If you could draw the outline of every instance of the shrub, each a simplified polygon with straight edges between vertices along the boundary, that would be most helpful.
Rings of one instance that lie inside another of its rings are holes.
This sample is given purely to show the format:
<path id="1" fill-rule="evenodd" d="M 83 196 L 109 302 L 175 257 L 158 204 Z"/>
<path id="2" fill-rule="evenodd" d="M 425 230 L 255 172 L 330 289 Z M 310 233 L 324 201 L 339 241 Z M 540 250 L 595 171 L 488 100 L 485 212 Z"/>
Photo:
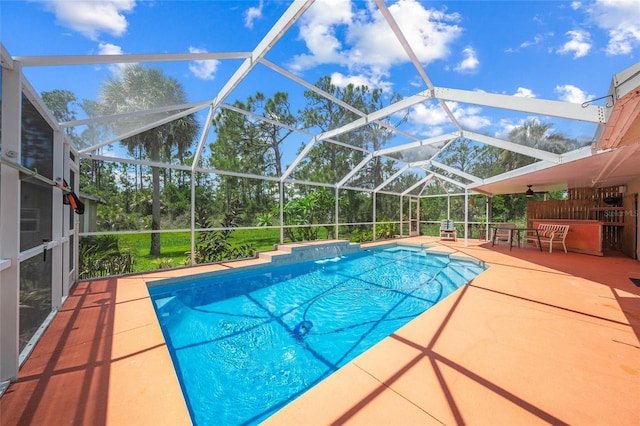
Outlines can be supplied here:
<path id="1" fill-rule="evenodd" d="M 221 231 L 201 231 L 198 237 L 198 241 L 195 248 L 194 259 L 196 263 L 207 263 L 244 258 L 254 257 L 255 251 L 252 246 L 248 244 L 232 245 L 229 238 L 232 230 L 226 229 Z M 221 224 L 221 227 L 228 228 L 235 227 L 238 214 L 236 207 L 232 206 L 226 214 Z M 204 229 L 213 227 L 206 214 L 203 210 L 196 209 L 196 218 L 197 226 Z"/>
<path id="2" fill-rule="evenodd" d="M 156 265 L 157 269 L 167 269 L 172 267 L 172 259 L 168 258 L 159 258 L 152 261 Z"/>
<path id="3" fill-rule="evenodd" d="M 85 237 L 80 240 L 80 246 L 79 279 L 85 279 L 110 275 L 116 275 L 133 272 L 135 258 L 129 249 L 119 247 L 117 237 L 113 235 L 106 235 L 104 236 L 97 236 Z"/>

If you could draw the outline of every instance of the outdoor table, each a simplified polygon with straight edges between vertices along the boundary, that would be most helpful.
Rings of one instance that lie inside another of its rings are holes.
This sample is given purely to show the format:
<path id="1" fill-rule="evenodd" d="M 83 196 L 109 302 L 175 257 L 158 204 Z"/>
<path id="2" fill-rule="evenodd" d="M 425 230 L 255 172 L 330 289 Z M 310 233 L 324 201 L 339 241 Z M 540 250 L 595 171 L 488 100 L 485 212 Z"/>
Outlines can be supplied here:
<path id="1" fill-rule="evenodd" d="M 510 251 L 512 247 L 513 235 L 514 231 L 516 234 L 516 238 L 518 238 L 518 245 L 520 248 L 520 233 L 523 232 L 526 234 L 528 232 L 535 232 L 536 237 L 538 242 L 538 247 L 541 252 L 542 252 L 542 247 L 539 234 L 539 229 L 537 228 L 514 228 L 512 231 L 512 237 L 510 243 Z"/>
<path id="2" fill-rule="evenodd" d="M 492 247 L 495 243 L 497 232 L 499 230 L 510 231 L 509 246 L 510 251 L 512 251 L 514 237 L 518 239 L 518 247 L 520 247 L 520 242 L 521 232 L 527 233 L 528 231 L 535 232 L 538 243 L 538 247 L 541 252 L 542 248 L 539 235 L 539 230 L 536 228 L 505 228 L 496 227 L 494 230 L 494 234 L 492 240 Z"/>

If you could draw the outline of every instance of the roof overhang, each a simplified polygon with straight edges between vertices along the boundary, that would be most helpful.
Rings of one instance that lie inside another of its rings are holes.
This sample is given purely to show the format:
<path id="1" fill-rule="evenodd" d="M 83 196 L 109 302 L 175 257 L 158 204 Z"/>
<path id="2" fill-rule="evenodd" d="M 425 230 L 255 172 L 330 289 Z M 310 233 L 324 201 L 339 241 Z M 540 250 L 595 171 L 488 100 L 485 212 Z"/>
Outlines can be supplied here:
<path id="1" fill-rule="evenodd" d="M 621 97 L 614 105 L 598 146 L 601 149 L 615 148 L 636 143 L 640 140 L 640 85 L 632 91 Z"/>
<path id="2" fill-rule="evenodd" d="M 611 99 L 606 106 L 613 107 L 609 109 L 606 124 L 596 136 L 597 145 L 597 149 L 602 150 L 633 144 L 640 141 L 640 62 L 618 73 L 613 76 L 608 97 Z"/>
<path id="3" fill-rule="evenodd" d="M 607 116 L 606 125 L 601 126 L 595 137 L 593 146 L 567 153 L 562 155 L 559 164 L 544 160 L 485 180 L 481 183 L 469 186 L 471 190 L 491 195 L 523 193 L 530 184 L 535 191 L 548 191 L 584 187 L 609 187 L 623 185 L 639 176 L 638 169 L 640 165 L 640 62 L 613 76 L 608 98 L 612 99 L 607 104 Z"/>
<path id="4" fill-rule="evenodd" d="M 490 179 L 486 179 L 480 184 L 470 186 L 470 190 L 491 195 L 524 193 L 528 185 L 532 185 L 535 191 L 541 191 L 564 190 L 569 188 L 592 187 L 607 187 L 623 185 L 638 177 L 638 168 L 640 164 L 640 142 L 613 150 L 586 155 L 581 158 L 578 152 L 574 153 L 574 159 L 566 158 L 564 162 L 556 165 L 552 163 L 540 161 L 524 168 L 503 174 Z"/>

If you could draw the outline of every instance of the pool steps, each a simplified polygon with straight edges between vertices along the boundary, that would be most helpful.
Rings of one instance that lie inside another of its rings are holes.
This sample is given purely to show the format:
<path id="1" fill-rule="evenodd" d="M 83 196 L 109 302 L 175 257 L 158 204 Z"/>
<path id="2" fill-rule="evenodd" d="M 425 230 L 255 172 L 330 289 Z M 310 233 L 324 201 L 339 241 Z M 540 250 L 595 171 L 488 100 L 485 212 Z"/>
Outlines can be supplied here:
<path id="1" fill-rule="evenodd" d="M 275 266 L 318 259 L 334 257 L 366 250 L 367 247 L 362 248 L 360 244 L 352 243 L 346 240 L 279 244 L 275 246 L 273 251 L 258 252 L 256 258 L 261 259 L 263 263 L 195 274 L 193 278 L 202 279 L 212 276 L 218 276 L 261 268 L 268 264 Z M 449 277 L 455 284 L 463 280 L 461 285 L 467 282 L 478 273 L 486 269 L 484 262 L 446 247 L 434 243 L 412 244 L 391 242 L 393 243 L 377 245 L 370 248 L 386 248 L 390 250 L 400 250 L 413 249 L 417 253 L 442 259 L 444 263 L 457 262 L 466 267 L 460 269 L 464 271 L 467 267 L 478 272 L 469 272 L 458 276 Z M 148 282 L 146 285 L 150 288 L 180 283 L 184 280 L 180 276 Z"/>
<path id="2" fill-rule="evenodd" d="M 452 292 L 466 284 L 487 268 L 483 262 L 465 255 L 455 255 L 437 250 L 430 252 L 422 247 L 415 247 L 416 254 L 425 256 L 432 259 L 433 266 L 439 269 L 433 281 L 442 285 L 442 290 L 448 293 Z M 273 265 L 280 265 L 293 262 L 309 260 L 309 258 L 325 258 L 345 253 L 345 248 L 352 252 L 359 251 L 360 247 L 356 244 L 351 244 L 347 246 L 343 244 L 333 244 L 328 247 L 311 247 L 317 250 L 304 250 L 304 247 L 289 247 L 291 252 L 280 253 L 280 257 L 274 257 L 275 261 L 271 261 Z M 180 298 L 170 294 L 169 289 L 165 287 L 167 294 L 165 298 L 158 298 L 154 301 L 158 315 L 162 317 L 167 315 L 171 312 L 181 308 L 183 304 Z M 244 267 L 215 273 L 201 274 L 216 276 L 253 269 L 253 267 Z M 400 250 L 406 250 L 408 246 L 399 247 L 394 244 L 385 249 L 391 251 Z M 167 280 L 159 280 L 167 285 Z M 456 268 L 448 268 L 448 266 L 456 266 Z M 156 285 L 161 283 L 156 281 Z"/>
<path id="3" fill-rule="evenodd" d="M 279 244 L 275 246 L 275 251 L 263 252 L 258 253 L 258 258 L 269 261 L 275 265 L 298 262 L 329 257 L 335 257 L 351 253 L 357 252 L 361 250 L 360 244 L 355 243 L 345 240 L 337 240 L 335 241 L 320 241 L 316 244 L 307 242 L 303 244 L 297 243 Z"/>

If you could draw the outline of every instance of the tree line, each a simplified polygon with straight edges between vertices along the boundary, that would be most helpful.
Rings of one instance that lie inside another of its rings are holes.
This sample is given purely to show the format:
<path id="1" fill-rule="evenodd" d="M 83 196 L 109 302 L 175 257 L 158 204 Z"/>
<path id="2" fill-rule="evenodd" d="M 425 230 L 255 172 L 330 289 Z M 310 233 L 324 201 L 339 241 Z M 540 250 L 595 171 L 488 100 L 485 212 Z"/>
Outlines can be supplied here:
<path id="1" fill-rule="evenodd" d="M 80 191 L 100 197 L 106 203 L 99 209 L 98 220 L 100 230 L 128 230 L 190 227 L 191 180 L 195 178 L 197 218 L 205 218 L 198 226 L 205 228 L 215 226 L 214 222 L 248 226 L 277 224 L 280 192 L 276 181 L 227 174 L 194 173 L 162 167 L 114 162 L 85 158 L 80 161 Z M 230 108 L 221 108 L 211 122 L 216 137 L 199 163 L 203 168 L 269 177 L 281 177 L 289 165 L 284 163 L 283 141 L 294 136 L 294 129 L 311 129 L 322 132 L 338 128 L 401 99 L 399 94 L 387 95 L 380 90 L 351 84 L 343 88 L 333 84 L 330 77 L 322 77 L 315 83 L 319 89 L 352 108 L 347 108 L 313 90 L 304 91 L 304 108 L 293 111 L 287 92 L 276 92 L 270 97 L 259 91 L 245 100 L 236 100 Z M 107 79 L 102 85 L 98 101 L 78 100 L 72 92 L 61 90 L 41 93 L 42 98 L 59 122 L 75 121 L 80 108 L 89 117 L 117 115 L 169 105 L 186 104 L 187 98 L 181 83 L 157 69 L 131 65 L 124 68 L 120 76 Z M 339 181 L 361 162 L 369 152 L 386 147 L 394 135 L 388 126 L 400 126 L 408 117 L 404 115 L 369 124 L 336 137 L 334 143 L 316 143 L 290 176 L 300 181 L 334 183 Z M 119 145 L 131 158 L 156 164 L 167 163 L 191 165 L 202 127 L 192 114 L 120 140 Z M 517 153 L 459 138 L 438 155 L 438 161 L 481 178 L 488 177 L 532 163 L 534 159 Z M 300 184 L 285 191 L 285 224 L 297 225 L 334 222 L 335 192 L 322 187 Z M 525 146 L 561 153 L 580 147 L 579 142 L 553 131 L 552 125 L 531 120 L 514 128 L 508 135 L 509 140 Z M 79 131 L 66 127 L 67 135 L 79 146 L 93 146 L 111 135 L 125 134 L 140 124 L 139 116 L 125 116 L 108 124 L 91 124 Z M 372 198 L 370 193 L 352 190 L 339 192 L 340 222 L 367 222 L 371 220 Z M 375 188 L 397 171 L 396 163 L 375 156 L 348 184 L 353 188 Z M 524 217 L 526 201 L 521 194 L 493 197 L 493 216 L 509 221 Z M 399 204 L 390 197 L 381 197 L 376 204 L 377 221 L 399 219 Z M 429 198 L 422 201 L 423 218 L 438 220 L 446 215 L 445 199 Z M 406 172 L 384 189 L 406 188 L 419 181 L 420 176 Z M 317 238 L 312 227 L 287 230 L 287 238 L 293 240 Z M 460 191 L 443 182 L 427 187 L 425 193 L 441 193 L 445 190 Z M 151 233 L 151 255 L 161 254 L 159 233 Z M 452 202 L 453 216 L 460 217 L 464 207 L 459 197 Z M 305 141 L 301 138 L 297 153 L 303 152 Z M 151 117 L 156 120 L 169 113 L 160 113 Z M 478 215 L 483 216 L 485 210 L 477 208 Z M 99 148 L 94 153 L 100 155 L 105 148 Z M 447 171 L 441 170 L 440 175 L 451 176 Z M 236 216 L 230 221 L 229 212 Z"/>

